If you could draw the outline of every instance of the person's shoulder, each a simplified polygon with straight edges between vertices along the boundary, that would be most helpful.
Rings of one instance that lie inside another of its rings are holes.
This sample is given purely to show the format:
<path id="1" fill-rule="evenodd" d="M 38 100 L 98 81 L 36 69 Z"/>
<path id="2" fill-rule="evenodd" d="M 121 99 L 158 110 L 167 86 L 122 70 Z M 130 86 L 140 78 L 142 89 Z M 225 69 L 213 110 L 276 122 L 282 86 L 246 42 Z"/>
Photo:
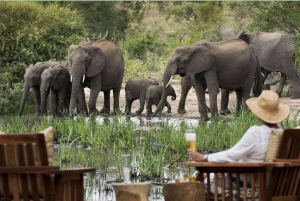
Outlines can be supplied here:
<path id="1" fill-rule="evenodd" d="M 260 133 L 263 129 L 264 131 L 264 127 L 262 126 L 254 125 L 256 126 L 251 126 L 247 131 L 245 134 L 250 133 L 248 134 L 253 134 Z"/>

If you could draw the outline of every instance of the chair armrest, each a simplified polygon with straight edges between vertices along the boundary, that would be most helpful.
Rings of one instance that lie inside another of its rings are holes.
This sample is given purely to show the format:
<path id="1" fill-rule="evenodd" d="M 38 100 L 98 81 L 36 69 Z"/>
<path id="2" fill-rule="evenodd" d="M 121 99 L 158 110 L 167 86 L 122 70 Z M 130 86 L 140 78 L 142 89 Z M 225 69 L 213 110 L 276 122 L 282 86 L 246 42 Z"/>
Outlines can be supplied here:
<path id="1" fill-rule="evenodd" d="M 69 169 L 53 170 L 47 172 L 47 174 L 63 175 L 68 174 L 80 174 L 90 172 L 94 172 L 97 170 L 94 168 L 71 168 Z"/>
<path id="2" fill-rule="evenodd" d="M 234 162 L 222 163 L 204 162 L 187 162 L 185 165 L 188 167 L 212 167 L 210 168 L 219 167 L 225 167 L 223 168 L 230 167 L 238 168 L 240 167 L 251 168 L 270 167 L 289 167 L 293 165 L 293 161 L 289 160 L 278 160 L 280 161 L 270 162 Z"/>
<path id="3" fill-rule="evenodd" d="M 50 171 L 55 171 L 59 170 L 59 166 L 7 166 L 3 167 L 0 167 L 0 173 L 3 174 L 27 174 L 46 173 Z"/>

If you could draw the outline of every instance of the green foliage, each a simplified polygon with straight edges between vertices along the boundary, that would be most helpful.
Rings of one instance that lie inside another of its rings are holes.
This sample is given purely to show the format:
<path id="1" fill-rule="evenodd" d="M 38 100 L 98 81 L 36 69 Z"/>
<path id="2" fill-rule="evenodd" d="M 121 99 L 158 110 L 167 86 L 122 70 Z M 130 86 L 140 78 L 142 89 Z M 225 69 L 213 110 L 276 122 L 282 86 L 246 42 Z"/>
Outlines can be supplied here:
<path id="1" fill-rule="evenodd" d="M 52 4 L 45 7 L 42 5 L 35 2 L 0 2 L 0 41 L 1 45 L 0 54 L 4 63 L 19 62 L 29 64 L 51 59 L 64 60 L 67 54 L 67 50 L 70 44 L 77 43 L 82 40 L 84 33 L 80 20 L 77 14 L 69 9 Z"/>
<path id="2" fill-rule="evenodd" d="M 144 60 L 146 56 L 146 52 L 152 52 L 158 54 L 159 56 L 161 52 L 160 51 L 164 46 L 164 44 L 158 42 L 157 37 L 155 34 L 146 33 L 145 35 L 133 35 L 132 38 L 126 41 L 126 45 L 125 47 L 128 51 L 130 59 L 134 57 L 139 59 Z"/>
<path id="3" fill-rule="evenodd" d="M 85 28 L 88 33 L 88 37 L 93 41 L 104 37 L 107 31 L 106 40 L 110 40 L 114 37 L 123 38 L 125 29 L 128 27 L 129 19 L 129 15 L 127 10 L 120 6 L 121 2 L 103 1 L 97 1 L 93 2 L 91 1 L 85 2 L 87 1 L 80 2 L 77 1 L 73 2 L 69 2 L 70 8 L 75 9 L 79 12 L 82 17 Z"/>
<path id="4" fill-rule="evenodd" d="M 0 114 L 15 114 L 18 109 L 18 106 L 21 99 L 21 89 L 23 77 L 26 67 L 33 63 L 40 61 L 46 61 L 50 59 L 65 60 L 68 47 L 73 43 L 77 43 L 82 40 L 85 35 L 81 20 L 75 11 L 62 7 L 55 3 L 43 4 L 35 2 L 0 2 L 0 73 L 1 79 L 0 88 L 5 90 L 0 91 L 1 100 L 0 109 Z M 27 102 L 32 103 L 32 99 L 30 96 Z M 25 113 L 27 108 L 26 106 Z"/>
<path id="5" fill-rule="evenodd" d="M 218 2 L 174 2 L 172 6 L 168 7 L 166 10 L 167 14 L 166 17 L 168 19 L 173 18 L 181 25 L 183 30 L 189 30 L 185 38 L 190 45 L 200 40 L 204 39 L 210 41 L 218 41 L 222 40 L 222 36 L 220 26 L 223 21 L 223 10 L 222 3 Z"/>

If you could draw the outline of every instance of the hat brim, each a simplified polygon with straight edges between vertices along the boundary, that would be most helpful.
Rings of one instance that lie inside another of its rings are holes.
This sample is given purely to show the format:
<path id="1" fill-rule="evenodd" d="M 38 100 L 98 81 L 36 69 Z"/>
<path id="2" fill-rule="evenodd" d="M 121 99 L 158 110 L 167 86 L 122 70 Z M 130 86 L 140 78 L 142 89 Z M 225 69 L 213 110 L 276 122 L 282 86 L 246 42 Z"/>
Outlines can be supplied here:
<path id="1" fill-rule="evenodd" d="M 257 103 L 258 98 L 251 98 L 247 100 L 246 103 L 250 110 L 258 117 L 264 121 L 268 123 L 278 123 L 282 121 L 287 118 L 290 112 L 290 108 L 289 106 L 285 104 L 279 103 L 278 108 L 278 110 L 271 112 L 271 113 L 264 110 L 259 107 Z"/>

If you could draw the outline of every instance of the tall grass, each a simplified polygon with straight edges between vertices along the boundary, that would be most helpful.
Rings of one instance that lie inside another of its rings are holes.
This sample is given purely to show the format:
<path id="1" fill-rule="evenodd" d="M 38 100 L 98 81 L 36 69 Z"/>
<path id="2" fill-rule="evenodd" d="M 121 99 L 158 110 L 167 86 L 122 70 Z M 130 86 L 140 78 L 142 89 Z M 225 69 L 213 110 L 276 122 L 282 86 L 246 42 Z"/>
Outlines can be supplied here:
<path id="1" fill-rule="evenodd" d="M 95 117 L 91 118 L 82 117 L 78 117 L 74 119 L 64 118 L 43 117 L 32 119 L 25 117 L 10 117 L 2 121 L 0 125 L 0 130 L 4 132 L 11 133 L 39 132 L 51 125 L 55 127 L 55 163 L 63 168 L 66 167 L 94 167 L 103 174 L 106 175 L 114 171 L 116 178 L 121 177 L 121 154 L 131 154 L 133 159 L 132 165 L 136 174 L 144 176 L 140 179 L 148 179 L 160 176 L 163 167 L 172 169 L 183 168 L 186 161 L 186 148 L 184 136 L 184 131 L 190 126 L 184 123 L 177 127 L 164 121 L 160 123 L 155 127 L 151 127 L 147 129 L 138 129 L 135 124 L 124 116 L 113 116 L 100 118 Z M 251 113 L 242 110 L 240 116 L 234 115 L 229 119 L 224 119 L 219 117 L 212 119 L 210 123 L 201 123 L 194 128 L 197 134 L 197 149 L 204 153 L 209 153 L 227 149 L 234 145 L 246 131 L 251 126 L 260 124 L 257 118 Z M 281 125 L 282 128 L 291 128 L 299 125 L 299 121 L 295 116 L 283 121 Z"/>

